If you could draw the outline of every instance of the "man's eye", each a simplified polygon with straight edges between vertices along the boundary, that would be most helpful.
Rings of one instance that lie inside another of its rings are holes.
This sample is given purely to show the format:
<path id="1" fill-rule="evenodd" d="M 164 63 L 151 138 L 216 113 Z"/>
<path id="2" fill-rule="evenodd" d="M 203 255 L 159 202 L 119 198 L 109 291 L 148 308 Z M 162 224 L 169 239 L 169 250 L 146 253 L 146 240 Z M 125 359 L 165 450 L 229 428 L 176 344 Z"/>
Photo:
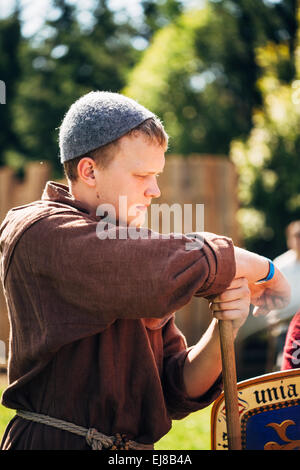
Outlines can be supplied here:
<path id="1" fill-rule="evenodd" d="M 141 178 L 145 178 L 149 175 L 134 175 L 137 177 Z M 153 175 L 157 178 L 161 175 L 159 174 L 158 174 Z"/>

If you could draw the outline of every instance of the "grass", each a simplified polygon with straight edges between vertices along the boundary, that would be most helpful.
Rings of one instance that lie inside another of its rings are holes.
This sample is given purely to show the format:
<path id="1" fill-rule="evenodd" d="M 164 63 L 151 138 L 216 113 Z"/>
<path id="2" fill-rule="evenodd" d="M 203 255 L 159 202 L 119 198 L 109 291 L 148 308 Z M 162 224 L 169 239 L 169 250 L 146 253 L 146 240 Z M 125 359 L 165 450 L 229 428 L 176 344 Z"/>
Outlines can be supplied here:
<path id="1" fill-rule="evenodd" d="M 4 407 L 0 404 L 0 442 L 1 442 L 3 434 L 7 425 L 11 418 L 15 415 L 15 411 Z M 4 374 L 0 374 L 0 397 L 6 385 L 6 377 Z"/>
<path id="2" fill-rule="evenodd" d="M 202 410 L 192 413 L 187 417 L 179 421 L 173 421 L 173 426 L 169 433 L 163 437 L 160 441 L 155 444 L 155 450 L 210 450 L 210 416 L 211 406 Z M 0 405 L 0 441 L 1 441 L 3 434 L 8 423 L 15 413 L 15 412 Z M 5 387 L 4 379 L 0 379 L 0 397 Z"/>
<path id="3" fill-rule="evenodd" d="M 211 446 L 210 439 L 210 420 L 211 406 L 197 412 L 192 413 L 182 420 L 177 421 L 173 421 L 172 429 L 160 441 L 155 444 L 155 450 L 210 450 Z"/>

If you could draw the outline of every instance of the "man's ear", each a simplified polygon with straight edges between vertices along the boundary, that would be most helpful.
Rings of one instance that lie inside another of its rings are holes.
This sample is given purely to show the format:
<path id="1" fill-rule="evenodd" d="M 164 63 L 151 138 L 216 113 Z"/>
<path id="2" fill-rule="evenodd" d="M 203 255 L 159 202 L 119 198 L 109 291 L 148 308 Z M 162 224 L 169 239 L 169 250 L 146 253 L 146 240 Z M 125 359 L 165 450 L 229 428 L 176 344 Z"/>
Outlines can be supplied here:
<path id="1" fill-rule="evenodd" d="M 92 158 L 88 157 L 83 157 L 79 162 L 77 166 L 78 177 L 86 184 L 91 187 L 95 187 L 95 179 L 94 170 L 96 165 L 94 160 Z"/>

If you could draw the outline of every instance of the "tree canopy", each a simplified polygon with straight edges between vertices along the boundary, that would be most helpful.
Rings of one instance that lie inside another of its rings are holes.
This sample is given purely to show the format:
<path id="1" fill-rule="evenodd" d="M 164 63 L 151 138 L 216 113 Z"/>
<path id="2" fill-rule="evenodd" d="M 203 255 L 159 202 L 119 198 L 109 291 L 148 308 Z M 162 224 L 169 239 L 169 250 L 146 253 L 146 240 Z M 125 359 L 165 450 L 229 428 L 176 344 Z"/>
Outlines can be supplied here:
<path id="1" fill-rule="evenodd" d="M 269 40 L 280 41 L 280 35 L 284 34 L 292 51 L 296 29 L 293 20 L 293 1 L 278 9 L 267 7 L 263 1 L 224 1 L 208 2 L 205 8 L 184 12 L 166 27 L 157 31 L 153 38 L 150 46 L 130 75 L 124 92 L 149 107 L 160 116 L 171 136 L 171 151 L 186 155 L 194 152 L 228 155 L 232 138 L 247 136 L 253 125 L 252 116 L 253 109 L 262 103 L 261 91 L 256 85 L 262 71 L 256 59 L 255 48 Z"/>
<path id="2" fill-rule="evenodd" d="M 300 79 L 297 59 L 299 55 L 298 24 L 296 14 L 297 0 L 280 0 L 276 2 L 265 0 L 208 0 L 201 8 L 187 9 L 185 0 L 141 0 L 142 14 L 138 21 L 134 21 L 124 12 L 118 15 L 112 9 L 108 0 L 95 0 L 88 22 L 80 20 L 76 3 L 65 0 L 51 0 L 56 14 L 48 19 L 40 32 L 32 37 L 22 37 L 20 8 L 9 17 L 0 20 L 0 79 L 6 83 L 7 105 L 0 105 L 0 165 L 10 165 L 20 172 L 28 160 L 48 161 L 52 163 L 55 179 L 63 175 L 58 156 L 58 128 L 68 107 L 84 93 L 97 89 L 121 91 L 147 106 L 162 119 L 170 136 L 170 152 L 182 154 L 221 154 L 235 162 L 240 176 L 239 194 L 241 203 L 239 214 L 247 247 L 272 257 L 285 248 L 284 228 L 289 221 L 300 216 L 299 138 L 297 132 L 299 125 L 299 103 L 295 103 L 295 95 Z"/>
<path id="3" fill-rule="evenodd" d="M 13 103 L 16 93 L 18 83 L 22 74 L 19 53 L 21 38 L 19 12 L 15 11 L 11 17 L 0 21 L 0 79 L 5 83 L 6 99 L 6 103 Z M 20 137 L 17 132 L 14 125 L 14 118 L 13 107 L 5 104 L 0 106 L 0 166 L 4 164 L 4 156 L 6 151 L 20 151 L 21 146 Z"/>
<path id="4" fill-rule="evenodd" d="M 232 142 L 230 155 L 239 172 L 239 199 L 241 203 L 241 208 L 238 214 L 244 237 L 249 248 L 262 253 L 270 257 L 274 257 L 286 249 L 285 228 L 292 221 L 300 218 L 300 133 L 300 44 L 299 39 L 293 53 L 286 43 L 279 44 L 269 43 L 264 47 L 257 50 L 257 59 L 263 71 L 262 75 L 258 83 L 262 94 L 263 100 L 262 106 L 253 112 L 253 119 L 254 125 L 248 138 L 244 141 L 236 140 Z M 294 75 L 287 74 L 289 63 L 294 63 Z"/>

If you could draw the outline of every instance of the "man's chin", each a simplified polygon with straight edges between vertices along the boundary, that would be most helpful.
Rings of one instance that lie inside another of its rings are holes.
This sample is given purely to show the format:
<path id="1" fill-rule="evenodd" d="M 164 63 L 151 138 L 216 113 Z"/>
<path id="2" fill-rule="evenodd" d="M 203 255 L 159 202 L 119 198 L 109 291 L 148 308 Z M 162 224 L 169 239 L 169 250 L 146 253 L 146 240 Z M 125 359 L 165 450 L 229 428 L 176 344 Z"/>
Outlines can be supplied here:
<path id="1" fill-rule="evenodd" d="M 128 222 L 128 227 L 133 228 L 141 228 L 143 225 L 145 221 L 145 217 L 143 215 L 142 217 L 136 218 Z"/>
<path id="2" fill-rule="evenodd" d="M 144 222 L 144 221 L 140 222 L 133 222 L 128 224 L 129 229 L 130 228 L 137 229 L 142 227 Z"/>
<path id="3" fill-rule="evenodd" d="M 138 217 L 140 218 L 135 218 L 131 220 L 130 218 L 127 220 L 120 220 L 122 219 L 117 220 L 117 225 L 122 227 L 135 228 L 141 228 L 143 225 L 145 221 L 145 217 Z"/>

